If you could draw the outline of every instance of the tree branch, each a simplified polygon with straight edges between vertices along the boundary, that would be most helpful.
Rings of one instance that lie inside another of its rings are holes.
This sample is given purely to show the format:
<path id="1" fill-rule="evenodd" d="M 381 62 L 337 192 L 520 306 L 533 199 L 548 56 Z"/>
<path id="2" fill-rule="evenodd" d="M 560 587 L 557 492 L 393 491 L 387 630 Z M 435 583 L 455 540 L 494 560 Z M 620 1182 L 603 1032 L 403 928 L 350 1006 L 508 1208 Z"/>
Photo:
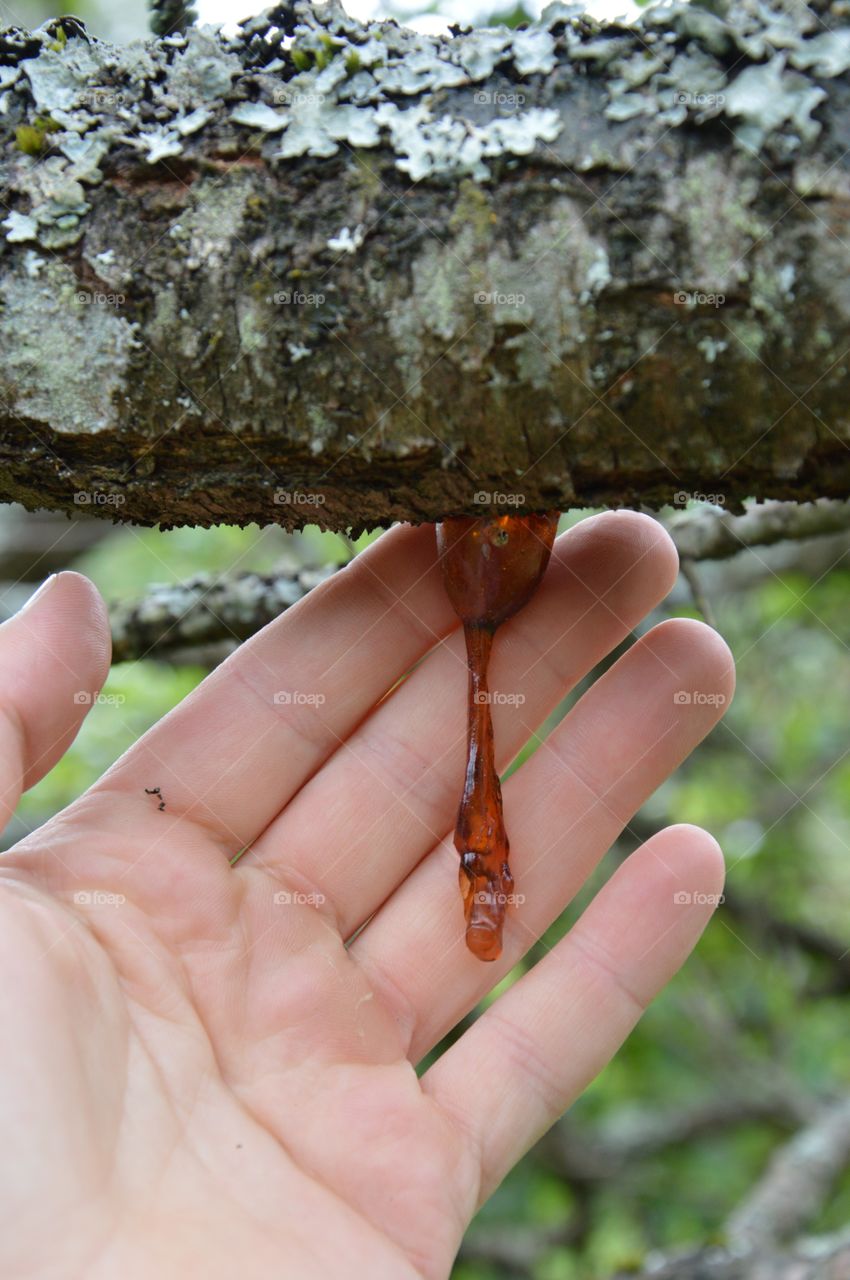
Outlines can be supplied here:
<path id="1" fill-rule="evenodd" d="M 603 1125 L 592 1131 L 578 1125 L 567 1115 L 541 1140 L 544 1157 L 549 1167 L 570 1183 L 597 1183 L 621 1176 L 631 1166 L 671 1147 L 688 1143 L 709 1133 L 758 1121 L 794 1128 L 810 1117 L 813 1106 L 806 1099 L 779 1088 L 764 1085 L 760 1088 L 715 1095 L 681 1108 L 635 1112 L 632 1108 L 615 1111 Z"/>
<path id="2" fill-rule="evenodd" d="M 666 525 L 683 560 L 708 560 L 728 558 L 748 548 L 769 546 L 785 540 L 800 540 L 847 531 L 850 527 L 850 502 L 822 500 L 805 504 L 773 501 L 750 505 L 743 514 L 735 515 L 712 506 L 684 513 L 669 520 Z"/>
<path id="3" fill-rule="evenodd" d="M 730 1217 L 727 1227 L 731 1250 L 739 1252 L 760 1250 L 796 1236 L 822 1208 L 837 1178 L 850 1164 L 850 1098 L 843 1098 L 828 1107 L 774 1154 L 764 1175 L 745 1201 Z"/>
<path id="4" fill-rule="evenodd" d="M 820 1109 L 816 1116 L 775 1153 L 760 1181 L 727 1221 L 728 1246 L 693 1251 L 669 1258 L 652 1258 L 640 1275 L 645 1280 L 742 1280 L 836 1280 L 850 1273 L 850 1237 L 846 1232 L 831 1239 L 799 1239 L 783 1248 L 782 1242 L 798 1235 L 823 1207 L 839 1175 L 850 1165 L 850 1098 L 842 1098 Z"/>
<path id="5" fill-rule="evenodd" d="M 767 1250 L 759 1254 L 748 1253 L 737 1256 L 719 1248 L 709 1248 L 671 1258 L 654 1258 L 650 1266 L 641 1272 L 618 1273 L 612 1280 L 840 1280 L 850 1273 L 850 1241 L 846 1237 L 833 1240 L 811 1240 L 784 1251 Z"/>
<path id="6" fill-rule="evenodd" d="M 157 585 L 140 601 L 112 606 L 110 613 L 114 662 L 161 656 L 176 649 L 205 646 L 221 641 L 243 641 L 276 617 L 334 571 L 334 566 L 321 570 L 302 569 L 296 573 L 268 576 L 249 572 L 229 579 L 200 575 L 182 584 Z"/>
<path id="7" fill-rule="evenodd" d="M 73 512 L 85 500 L 94 514 L 147 524 L 271 523 L 359 529 L 400 519 L 432 520 L 453 512 L 671 502 L 676 494 L 718 493 L 730 509 L 749 495 L 797 500 L 850 494 L 847 416 L 850 333 L 843 252 L 850 186 L 842 163 L 849 53 L 843 2 L 785 7 L 781 23 L 767 6 L 670 4 L 647 10 L 635 26 L 604 25 L 559 4 L 526 31 L 463 31 L 435 40 L 385 22 L 363 27 L 332 5 L 318 10 L 299 0 L 245 21 L 233 39 L 197 26 L 144 47 L 115 48 L 89 38 L 75 19 L 0 35 L 0 197 L 8 209 L 0 268 L 0 498 Z"/>
<path id="8" fill-rule="evenodd" d="M 793 947 L 825 963 L 829 969 L 829 975 L 821 982 L 810 987 L 807 993 L 809 997 L 840 995 L 850 992 L 850 952 L 845 942 L 804 921 L 790 920 L 775 914 L 762 902 L 740 896 L 726 889 L 724 895 L 724 911 L 750 929 L 780 946 Z M 815 774 L 816 779 L 822 772 L 821 768 Z M 781 812 L 787 812 L 787 802 Z M 805 793 L 805 786 L 799 789 Z"/>

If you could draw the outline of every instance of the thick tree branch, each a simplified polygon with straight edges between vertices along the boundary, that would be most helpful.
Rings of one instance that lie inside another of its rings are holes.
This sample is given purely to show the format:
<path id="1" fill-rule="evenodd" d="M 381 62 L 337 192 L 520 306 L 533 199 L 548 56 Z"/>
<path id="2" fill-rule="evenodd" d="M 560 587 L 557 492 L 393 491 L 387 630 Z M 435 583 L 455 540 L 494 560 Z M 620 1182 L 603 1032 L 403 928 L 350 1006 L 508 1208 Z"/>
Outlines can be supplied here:
<path id="1" fill-rule="evenodd" d="M 671 502 L 677 493 L 721 495 L 730 509 L 747 496 L 802 499 L 850 494 L 848 399 L 850 330 L 844 251 L 850 190 L 844 162 L 850 50 L 845 6 L 669 5 L 647 10 L 636 27 L 600 24 L 559 4 L 528 31 L 463 32 L 437 41 L 383 23 L 363 28 L 334 7 L 314 11 L 299 0 L 247 21 L 233 40 L 204 29 L 123 50 L 90 40 L 73 19 L 0 36 L 0 196 L 7 210 L 0 274 L 0 498 L 151 523 L 319 523 L 335 528 L 437 518 L 451 511 Z"/>

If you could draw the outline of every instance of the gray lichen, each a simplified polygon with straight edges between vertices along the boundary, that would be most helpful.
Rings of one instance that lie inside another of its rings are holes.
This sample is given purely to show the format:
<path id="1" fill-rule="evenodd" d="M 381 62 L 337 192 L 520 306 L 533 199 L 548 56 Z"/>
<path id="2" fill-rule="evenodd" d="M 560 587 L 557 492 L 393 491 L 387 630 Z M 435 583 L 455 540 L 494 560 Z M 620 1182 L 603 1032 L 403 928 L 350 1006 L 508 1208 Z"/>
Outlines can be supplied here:
<path id="1" fill-rule="evenodd" d="M 123 379 L 134 344 L 133 325 L 117 313 L 115 307 L 94 300 L 81 290 L 71 269 L 58 261 L 43 262 L 34 280 L 32 271 L 9 271 L 3 276 L 0 292 L 0 395 L 15 406 L 18 413 L 38 421 L 49 420 L 57 432 L 97 432 L 113 421 L 113 396 L 122 390 Z"/>
<path id="2" fill-rule="evenodd" d="M 447 180 L 468 174 L 481 183 L 493 176 L 493 163 L 536 154 L 545 163 L 548 145 L 557 142 L 557 159 L 585 172 L 596 166 L 627 167 L 629 161 L 561 137 L 564 123 L 548 79 L 557 75 L 561 91 L 578 77 L 601 78 L 606 119 L 633 131 L 640 121 L 676 126 L 726 117 L 740 147 L 787 159 L 820 133 L 817 108 L 826 96 L 822 82 L 850 70 L 850 29 L 825 30 L 811 10 L 755 0 L 736 0 L 707 8 L 677 0 L 649 9 L 636 24 L 599 25 L 576 5 L 551 4 L 538 22 L 516 32 L 503 28 L 458 31 L 452 38 L 435 39 L 383 22 L 361 26 L 334 1 L 315 9 L 305 0 L 296 0 L 246 21 L 232 39 L 206 27 L 160 41 L 113 47 L 52 23 L 29 36 L 25 56 L 0 67 L 0 112 L 15 128 L 37 119 L 49 121 L 49 191 L 33 172 L 46 166 L 6 144 L 6 186 L 22 201 L 4 225 L 11 244 L 28 238 L 54 250 L 76 242 L 88 207 L 82 188 L 99 183 L 116 150 L 129 148 L 147 166 L 173 161 L 205 130 L 247 129 L 269 163 L 286 164 L 303 156 L 332 157 L 342 148 L 389 149 L 399 170 L 413 180 Z M 502 76 L 505 90 L 476 95 L 475 86 Z"/>
<path id="3" fill-rule="evenodd" d="M 811 351 L 839 345 L 850 306 L 840 240 L 815 244 L 816 221 L 829 215 L 806 197 L 850 198 L 850 182 L 837 160 L 846 82 L 825 101 L 830 79 L 850 71 L 850 39 L 841 25 L 829 33 L 802 10 L 775 11 L 760 0 L 713 0 L 712 10 L 676 1 L 646 12 L 637 25 L 597 23 L 574 6 L 556 4 L 526 30 L 463 31 L 435 40 L 384 22 L 362 27 L 333 4 L 317 10 L 296 0 L 245 22 L 233 38 L 205 30 L 117 49 L 55 24 L 0 45 L 1 183 L 6 194 L 0 390 L 17 414 L 72 436 L 108 428 L 112 440 L 169 438 L 150 466 L 179 469 L 179 492 L 216 487 L 194 479 L 196 438 L 215 439 L 234 474 L 233 441 L 246 439 L 306 470 L 338 453 L 362 477 L 393 453 L 406 460 L 392 480 L 412 488 L 422 456 L 440 452 L 441 486 L 463 505 L 461 456 L 471 446 L 485 471 L 494 456 L 519 475 L 540 454 L 537 496 L 601 472 L 604 448 L 617 475 L 642 475 L 644 426 L 651 425 L 650 468 L 681 445 L 671 415 L 686 415 L 689 457 L 721 457 L 717 439 L 733 439 L 774 415 L 790 457 L 792 420 L 765 364 L 778 352 L 800 363 L 790 385 L 807 386 Z M 75 289 L 127 294 L 126 303 L 77 305 Z M 203 497 L 201 518 L 219 518 Z"/>
<path id="4" fill-rule="evenodd" d="M 451 348 L 452 362 L 472 376 L 488 365 L 495 346 L 507 354 L 498 376 L 544 388 L 562 361 L 577 352 L 584 341 L 587 303 L 603 292 L 611 277 L 606 249 L 589 233 L 576 202 L 562 196 L 551 205 L 546 215 L 528 227 L 519 254 L 506 244 L 487 243 L 471 219 L 458 227 L 451 254 L 444 254 L 437 243 L 430 240 L 412 265 L 412 290 L 407 298 L 385 299 L 376 289 L 372 300 L 375 307 L 389 306 L 388 318 L 412 401 L 425 396 L 422 334 L 431 334 Z M 569 256 L 558 252 L 565 226 L 571 228 Z M 459 261 L 475 264 L 468 274 L 458 269 Z"/>
<path id="5" fill-rule="evenodd" d="M 737 130 L 737 136 L 746 147 L 754 151 L 760 150 L 767 136 L 785 124 L 790 124 L 803 141 L 812 142 L 820 130 L 820 123 L 811 117 L 811 111 L 828 96 L 824 89 L 811 83 L 802 75 L 786 71 L 784 55 L 778 54 L 765 64 L 746 68 L 736 78 L 726 93 L 726 110 L 729 115 L 742 118 L 743 124 Z"/>

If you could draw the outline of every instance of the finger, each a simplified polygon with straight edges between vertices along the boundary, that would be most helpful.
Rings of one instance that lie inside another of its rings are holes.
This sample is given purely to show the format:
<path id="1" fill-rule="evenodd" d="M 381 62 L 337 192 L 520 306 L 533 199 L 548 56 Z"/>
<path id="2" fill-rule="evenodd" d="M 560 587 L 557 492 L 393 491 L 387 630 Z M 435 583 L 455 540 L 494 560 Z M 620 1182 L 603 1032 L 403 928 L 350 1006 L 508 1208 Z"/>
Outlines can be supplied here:
<path id="1" fill-rule="evenodd" d="M 352 562 L 244 644 L 173 711 L 143 736 L 93 790 L 128 794 L 144 804 L 144 787 L 159 785 L 173 820 L 185 816 L 214 833 L 228 851 L 236 852 L 264 829 L 292 795 L 395 682 L 455 624 L 440 584 L 433 527 L 393 528 Z"/>
<path id="2" fill-rule="evenodd" d="M 445 842 L 422 862 L 353 943 L 351 950 L 411 1035 L 411 1056 L 415 1062 L 501 979 L 566 906 L 636 810 L 716 723 L 733 692 L 732 657 L 719 635 L 704 624 L 683 619 L 664 622 L 640 639 L 589 691 L 526 764 L 508 780 L 503 793 L 518 903 L 506 912 L 504 954 L 492 964 L 482 964 L 466 950 L 454 850 Z M 687 704 L 675 698 L 683 690 L 693 695 Z"/>
<path id="3" fill-rule="evenodd" d="M 30 788 L 61 758 L 75 737 L 92 701 L 108 675 L 111 645 L 106 609 L 97 590 L 89 580 L 72 571 L 51 576 L 19 612 L 0 626 L 0 830 L 7 823 L 23 790 Z"/>
<path id="4" fill-rule="evenodd" d="M 440 842 L 456 817 L 465 759 L 467 678 L 463 635 L 457 630 L 363 723 L 252 846 L 251 856 L 298 884 L 308 884 L 335 908 L 342 935 L 348 937 L 383 902 L 425 854 Z M 678 560 L 671 539 L 655 520 L 633 512 L 608 513 L 584 521 L 558 539 L 543 585 L 527 608 L 498 631 L 491 664 L 490 687 L 514 702 L 496 702 L 492 708 L 498 764 L 503 768 L 570 687 L 617 645 L 674 584 Z"/>
<path id="5" fill-rule="evenodd" d="M 684 962 L 707 923 L 723 884 L 723 859 L 718 845 L 705 831 L 689 826 L 674 826 L 658 834 L 626 860 L 585 911 L 578 923 L 541 962 L 496 1001 L 423 1077 L 424 1091 L 459 1120 L 480 1156 L 482 1173 L 480 1202 L 487 1198 L 515 1163 L 552 1124 L 609 1061 L 651 1001 Z"/>

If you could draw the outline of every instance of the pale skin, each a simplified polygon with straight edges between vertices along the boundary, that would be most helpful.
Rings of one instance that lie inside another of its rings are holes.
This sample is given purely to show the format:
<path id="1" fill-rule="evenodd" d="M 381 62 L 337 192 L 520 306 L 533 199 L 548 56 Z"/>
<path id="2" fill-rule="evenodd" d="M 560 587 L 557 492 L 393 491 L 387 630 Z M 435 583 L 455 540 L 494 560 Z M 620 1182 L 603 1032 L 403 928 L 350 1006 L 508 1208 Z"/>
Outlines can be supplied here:
<path id="1" fill-rule="evenodd" d="M 462 634 L 441 586 L 432 528 L 398 527 L 245 645 L 75 803 L 6 854 L 0 867 L 0 1107 L 5 1175 L 0 1211 L 0 1275 L 40 1278 L 261 1277 L 326 1280 L 358 1273 L 374 1280 L 437 1280 L 448 1275 L 463 1232 L 479 1205 L 616 1052 L 646 1005 L 683 963 L 704 928 L 722 883 L 722 854 L 709 834 L 688 825 L 663 830 L 620 865 L 564 939 L 494 1004 L 420 1079 L 413 1065 L 502 978 L 571 899 L 636 809 L 714 725 L 733 690 L 732 658 L 718 634 L 694 621 L 667 621 L 646 634 L 598 682 L 503 790 L 516 887 L 526 900 L 508 911 L 502 959 L 486 965 L 467 953 L 452 834 L 463 773 L 466 683 Z M 676 551 L 656 522 L 631 512 L 587 520 L 557 541 L 545 583 L 528 607 L 500 630 L 491 665 L 491 688 L 526 697 L 493 708 L 499 767 L 504 766 L 565 692 L 639 623 L 675 580 Z M 74 695 L 102 687 L 110 663 L 106 612 L 92 584 L 65 572 L 0 630 L 0 783 L 3 817 L 68 748 L 87 709 Z M 390 688 L 430 650 L 435 650 L 388 698 Z M 678 690 L 715 695 L 682 703 Z"/>

